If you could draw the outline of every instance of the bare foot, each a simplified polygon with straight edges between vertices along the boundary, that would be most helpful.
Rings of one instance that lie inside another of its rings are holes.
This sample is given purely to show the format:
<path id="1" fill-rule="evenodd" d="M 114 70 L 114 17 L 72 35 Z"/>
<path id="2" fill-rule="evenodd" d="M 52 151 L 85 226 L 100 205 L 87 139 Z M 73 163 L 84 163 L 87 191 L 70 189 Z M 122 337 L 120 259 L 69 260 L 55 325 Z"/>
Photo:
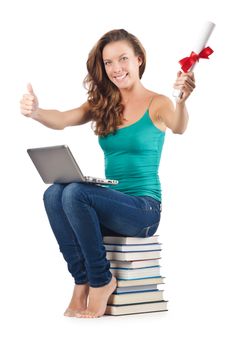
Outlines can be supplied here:
<path id="1" fill-rule="evenodd" d="M 74 288 L 72 298 L 69 305 L 64 314 L 64 316 L 73 317 L 75 317 L 77 312 L 79 312 L 85 310 L 87 307 L 87 301 L 89 289 L 89 285 L 87 284 L 83 284 L 81 285 L 75 285 Z"/>
<path id="2" fill-rule="evenodd" d="M 92 288 L 94 287 L 89 287 L 89 303 L 87 309 L 81 312 L 76 312 L 76 317 L 85 318 L 95 318 L 104 315 L 109 297 L 113 292 L 116 288 L 117 284 L 116 279 L 113 275 L 112 278 L 110 282 L 106 285 L 102 287 Z"/>

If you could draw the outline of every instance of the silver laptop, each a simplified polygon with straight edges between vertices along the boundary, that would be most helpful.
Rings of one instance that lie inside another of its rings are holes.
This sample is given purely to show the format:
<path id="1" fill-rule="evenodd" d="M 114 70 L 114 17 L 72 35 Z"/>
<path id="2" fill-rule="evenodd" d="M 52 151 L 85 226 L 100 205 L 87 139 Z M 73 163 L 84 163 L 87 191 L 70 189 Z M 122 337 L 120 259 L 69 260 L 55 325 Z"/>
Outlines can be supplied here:
<path id="1" fill-rule="evenodd" d="M 91 176 L 84 176 L 79 167 L 75 159 L 67 145 L 60 145 L 56 146 L 53 146 L 36 148 L 26 149 L 30 157 L 41 177 L 46 184 L 59 183 L 83 182 L 99 184 L 112 184 L 114 185 L 118 183 L 118 180 L 104 179 Z"/>

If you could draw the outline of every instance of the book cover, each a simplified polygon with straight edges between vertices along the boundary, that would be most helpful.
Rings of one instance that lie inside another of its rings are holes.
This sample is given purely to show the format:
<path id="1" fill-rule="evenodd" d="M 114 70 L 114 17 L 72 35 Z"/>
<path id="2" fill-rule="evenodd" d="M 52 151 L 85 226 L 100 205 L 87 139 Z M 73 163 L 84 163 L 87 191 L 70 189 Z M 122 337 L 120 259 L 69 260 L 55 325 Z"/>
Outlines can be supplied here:
<path id="1" fill-rule="evenodd" d="M 160 259 L 156 259 L 140 260 L 128 261 L 110 260 L 110 264 L 111 268 L 113 268 L 115 267 L 128 269 L 141 268 L 152 266 L 156 266 L 160 265 Z"/>
<path id="2" fill-rule="evenodd" d="M 164 284 L 164 281 L 165 277 L 159 276 L 157 277 L 147 278 L 129 279 L 131 280 L 125 279 L 121 279 L 117 278 L 117 287 L 129 287 L 146 285 L 155 284 Z"/>
<path id="3" fill-rule="evenodd" d="M 144 238 L 142 237 L 130 237 L 108 236 L 104 236 L 103 241 L 104 243 L 109 244 L 131 244 L 142 244 L 157 243 L 158 241 L 158 235 L 152 235 L 154 236 Z"/>
<path id="4" fill-rule="evenodd" d="M 106 258 L 109 260 L 116 260 L 127 261 L 140 260 L 153 259 L 160 258 L 160 251 L 162 250 L 155 250 L 157 251 L 152 251 L 134 252 L 125 252 L 111 251 L 107 251 L 106 254 Z"/>
<path id="5" fill-rule="evenodd" d="M 120 278 L 129 279 L 134 278 L 149 277 L 160 276 L 160 266 L 153 266 L 155 267 L 150 267 L 134 269 L 128 269 L 114 268 L 110 268 L 111 273 L 116 277 Z"/>
<path id="6" fill-rule="evenodd" d="M 134 286 L 121 287 L 117 287 L 115 291 L 114 290 L 114 294 L 126 293 L 130 293 L 140 291 L 146 291 L 146 290 L 150 291 L 157 290 L 158 288 L 158 284 L 152 284 L 148 285 Z"/>
<path id="7" fill-rule="evenodd" d="M 167 311 L 167 301 L 163 300 L 161 301 L 152 302 L 144 303 L 131 304 L 121 305 L 107 305 L 105 313 L 107 315 L 111 315 L 115 316 L 120 315 L 124 315 L 140 313 L 153 312 L 163 311 Z"/>
<path id="8" fill-rule="evenodd" d="M 129 252 L 134 251 L 132 252 L 146 251 L 161 250 L 161 244 L 159 243 L 151 243 L 147 244 L 140 244 L 132 245 L 114 244 L 104 244 L 106 251 L 118 251 Z"/>
<path id="9" fill-rule="evenodd" d="M 159 301 L 163 300 L 163 290 L 156 290 L 152 291 L 140 291 L 128 293 L 114 294 L 116 293 L 111 294 L 108 300 L 108 304 L 111 305 L 116 305 L 133 304 L 137 303 L 150 302 Z"/>

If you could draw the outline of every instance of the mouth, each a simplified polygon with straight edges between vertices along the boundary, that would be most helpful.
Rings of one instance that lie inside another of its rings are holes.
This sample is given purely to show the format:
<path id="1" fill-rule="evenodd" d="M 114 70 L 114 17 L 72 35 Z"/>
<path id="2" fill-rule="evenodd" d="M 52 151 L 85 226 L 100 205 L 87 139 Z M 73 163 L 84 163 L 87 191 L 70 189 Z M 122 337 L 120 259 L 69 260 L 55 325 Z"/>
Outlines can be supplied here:
<path id="1" fill-rule="evenodd" d="M 128 73 L 125 73 L 125 74 L 118 76 L 114 76 L 114 80 L 118 82 L 122 82 L 124 79 L 125 81 L 125 79 L 128 75 Z"/>

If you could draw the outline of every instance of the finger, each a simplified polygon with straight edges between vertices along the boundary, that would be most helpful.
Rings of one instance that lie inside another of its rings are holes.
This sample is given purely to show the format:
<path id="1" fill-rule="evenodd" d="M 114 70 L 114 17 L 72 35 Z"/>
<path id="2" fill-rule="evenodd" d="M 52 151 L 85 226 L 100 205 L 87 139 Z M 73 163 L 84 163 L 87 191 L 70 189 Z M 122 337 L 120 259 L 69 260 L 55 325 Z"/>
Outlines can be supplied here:
<path id="1" fill-rule="evenodd" d="M 183 86 L 181 89 L 181 91 L 185 93 L 187 95 L 191 94 L 193 90 L 193 88 L 188 88 L 190 87 Z"/>
<path id="2" fill-rule="evenodd" d="M 194 72 L 190 72 L 186 73 L 190 78 L 190 80 L 191 78 L 194 82 L 195 80 Z"/>
<path id="3" fill-rule="evenodd" d="M 29 102 L 29 100 L 34 101 L 35 99 L 35 95 L 29 94 L 24 94 L 23 97 L 24 100 L 28 100 Z"/>
<path id="4" fill-rule="evenodd" d="M 194 89 L 195 85 L 195 82 L 191 79 L 189 77 L 185 76 L 186 77 L 182 77 L 176 80 L 175 84 L 181 84 L 193 87 Z"/>
<path id="5" fill-rule="evenodd" d="M 182 77 L 194 82 L 195 82 L 195 80 L 194 73 L 192 72 L 186 72 L 188 73 L 184 73 L 182 76 Z"/>
<path id="6" fill-rule="evenodd" d="M 26 110 L 31 111 L 35 109 L 34 106 L 23 104 L 22 105 L 21 103 L 20 108 Z"/>
<path id="7" fill-rule="evenodd" d="M 191 89 L 192 91 L 195 87 L 195 83 L 194 85 L 192 84 L 190 84 L 187 82 L 178 82 L 174 84 L 174 88 L 178 88 L 179 89 L 185 87 L 187 89 Z"/>
<path id="8" fill-rule="evenodd" d="M 27 89 L 29 93 L 34 95 L 34 93 L 31 83 L 28 83 L 27 85 Z"/>
<path id="9" fill-rule="evenodd" d="M 185 80 L 187 83 L 188 84 L 194 87 L 195 85 L 195 80 L 191 79 L 193 78 L 189 76 L 187 76 L 186 75 Z"/>
<path id="10" fill-rule="evenodd" d="M 195 86 L 189 85 L 185 82 L 186 83 L 177 83 L 173 85 L 174 89 L 181 90 L 188 92 L 192 92 L 194 90 Z"/>
<path id="11" fill-rule="evenodd" d="M 26 116 L 30 116 L 32 112 L 26 109 L 21 109 L 21 113 Z"/>
<path id="12" fill-rule="evenodd" d="M 34 101 L 29 99 L 22 99 L 20 102 L 21 105 L 31 106 L 34 105 Z"/>
<path id="13" fill-rule="evenodd" d="M 191 93 L 194 89 L 195 88 L 184 85 L 174 85 L 174 89 L 183 91 L 187 93 Z"/>

